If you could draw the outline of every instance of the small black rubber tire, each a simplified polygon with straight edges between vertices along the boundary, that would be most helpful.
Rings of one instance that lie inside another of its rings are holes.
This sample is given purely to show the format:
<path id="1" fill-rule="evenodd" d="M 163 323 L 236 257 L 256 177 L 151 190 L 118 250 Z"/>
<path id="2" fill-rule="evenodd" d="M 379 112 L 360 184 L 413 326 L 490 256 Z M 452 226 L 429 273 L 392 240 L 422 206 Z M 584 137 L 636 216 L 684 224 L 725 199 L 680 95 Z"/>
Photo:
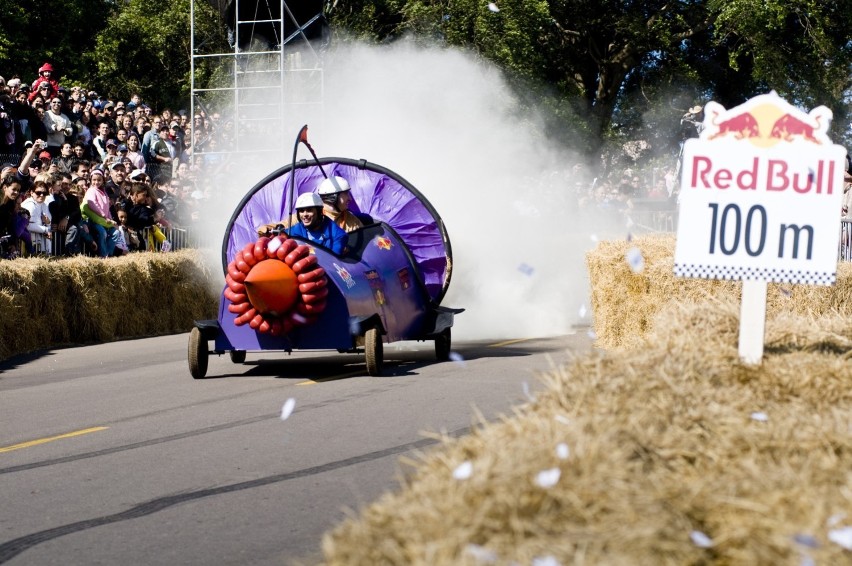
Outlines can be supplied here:
<path id="1" fill-rule="evenodd" d="M 381 375 L 383 364 L 383 345 L 381 333 L 378 328 L 370 328 L 365 335 L 365 356 L 367 371 L 370 376 L 377 376 Z"/>
<path id="2" fill-rule="evenodd" d="M 231 362 L 235 364 L 241 364 L 245 362 L 246 358 L 246 351 L 242 350 L 230 350 L 229 354 Z"/>
<path id="3" fill-rule="evenodd" d="M 446 328 L 435 338 L 435 351 L 437 360 L 442 362 L 450 359 L 451 347 L 451 328 Z"/>
<path id="4" fill-rule="evenodd" d="M 202 335 L 201 331 L 196 327 L 191 330 L 188 345 L 188 363 L 190 373 L 194 379 L 202 379 L 206 377 L 208 366 L 208 344 L 206 339 Z"/>

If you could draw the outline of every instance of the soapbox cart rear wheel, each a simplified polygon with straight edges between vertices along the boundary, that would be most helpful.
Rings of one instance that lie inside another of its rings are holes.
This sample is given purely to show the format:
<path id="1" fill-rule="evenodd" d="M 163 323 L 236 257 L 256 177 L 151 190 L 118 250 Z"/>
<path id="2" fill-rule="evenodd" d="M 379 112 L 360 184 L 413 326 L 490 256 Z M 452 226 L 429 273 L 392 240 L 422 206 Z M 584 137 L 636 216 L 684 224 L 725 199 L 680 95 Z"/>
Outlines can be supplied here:
<path id="1" fill-rule="evenodd" d="M 445 361 L 449 360 L 451 351 L 451 328 L 447 328 L 435 337 L 435 350 L 437 361 Z"/>
<path id="2" fill-rule="evenodd" d="M 198 327 L 194 327 L 190 333 L 188 345 L 188 362 L 190 373 L 194 379 L 201 379 L 205 378 L 208 367 L 208 344 Z"/>
<path id="3" fill-rule="evenodd" d="M 365 355 L 367 371 L 370 376 L 377 376 L 381 374 L 383 363 L 383 344 L 381 334 L 379 329 L 374 327 L 366 331 L 365 338 Z"/>

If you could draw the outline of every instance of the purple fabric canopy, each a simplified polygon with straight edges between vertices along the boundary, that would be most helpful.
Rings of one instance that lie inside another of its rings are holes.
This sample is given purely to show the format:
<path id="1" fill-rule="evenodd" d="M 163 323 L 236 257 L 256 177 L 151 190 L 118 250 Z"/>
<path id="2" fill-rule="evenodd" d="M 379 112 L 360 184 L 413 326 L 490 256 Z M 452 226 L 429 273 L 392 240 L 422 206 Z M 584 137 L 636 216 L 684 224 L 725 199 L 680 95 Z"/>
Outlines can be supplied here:
<path id="1" fill-rule="evenodd" d="M 449 285 L 452 262 L 451 248 L 443 222 L 431 205 L 412 185 L 391 171 L 371 163 L 343 158 L 324 158 L 319 161 L 327 174 L 341 176 L 350 183 L 352 199 L 350 210 L 370 215 L 377 222 L 384 222 L 394 229 L 408 248 L 418 268 L 428 293 L 436 303 L 440 303 Z M 223 248 L 223 269 L 232 260 L 236 252 L 257 239 L 257 227 L 269 223 L 275 223 L 290 216 L 292 201 L 290 197 L 291 167 L 287 166 L 270 175 L 251 190 L 238 206 L 229 224 Z M 316 190 L 325 176 L 316 164 L 302 161 L 295 165 L 295 196 Z"/>

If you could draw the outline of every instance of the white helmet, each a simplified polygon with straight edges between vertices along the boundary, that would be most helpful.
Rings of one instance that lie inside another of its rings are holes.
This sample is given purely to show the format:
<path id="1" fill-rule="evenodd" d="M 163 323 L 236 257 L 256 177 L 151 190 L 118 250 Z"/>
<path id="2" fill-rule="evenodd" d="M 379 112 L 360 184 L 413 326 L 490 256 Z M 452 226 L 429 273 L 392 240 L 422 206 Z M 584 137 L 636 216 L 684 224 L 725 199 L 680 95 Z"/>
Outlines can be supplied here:
<path id="1" fill-rule="evenodd" d="M 299 210 L 299 209 L 315 207 L 322 207 L 323 203 L 319 195 L 315 193 L 311 192 L 302 194 L 297 198 L 295 205 L 295 209 Z"/>
<path id="2" fill-rule="evenodd" d="M 350 184 L 343 178 L 338 176 L 334 176 L 329 178 L 324 179 L 320 185 L 317 191 L 319 195 L 327 195 L 336 194 L 342 192 L 350 191 Z"/>

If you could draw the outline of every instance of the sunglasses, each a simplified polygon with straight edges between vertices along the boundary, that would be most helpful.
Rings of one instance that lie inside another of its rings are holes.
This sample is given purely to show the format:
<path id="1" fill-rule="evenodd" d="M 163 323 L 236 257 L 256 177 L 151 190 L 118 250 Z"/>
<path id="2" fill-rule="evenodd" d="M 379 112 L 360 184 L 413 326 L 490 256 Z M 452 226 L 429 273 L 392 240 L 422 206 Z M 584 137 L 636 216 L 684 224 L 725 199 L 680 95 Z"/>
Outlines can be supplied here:
<path id="1" fill-rule="evenodd" d="M 47 192 L 40 191 L 36 191 L 33 193 L 37 196 L 46 196 L 47 194 Z"/>

